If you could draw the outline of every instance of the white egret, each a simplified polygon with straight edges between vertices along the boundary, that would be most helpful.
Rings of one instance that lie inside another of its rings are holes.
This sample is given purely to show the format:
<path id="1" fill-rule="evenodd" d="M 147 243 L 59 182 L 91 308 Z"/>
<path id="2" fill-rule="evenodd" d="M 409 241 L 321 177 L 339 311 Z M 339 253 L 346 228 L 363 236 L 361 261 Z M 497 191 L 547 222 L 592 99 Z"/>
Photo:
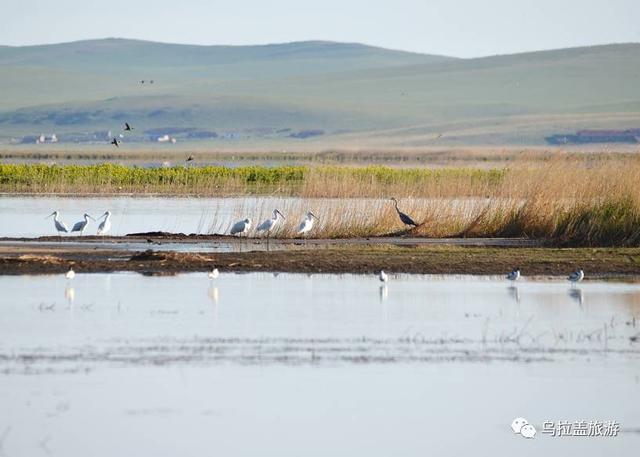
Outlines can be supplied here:
<path id="1" fill-rule="evenodd" d="M 72 234 L 74 232 L 80 232 L 80 236 L 81 234 L 82 236 L 85 229 L 88 224 L 88 219 L 91 219 L 95 221 L 95 219 L 90 215 L 86 213 L 85 213 L 83 217 L 85 219 L 74 224 L 71 230 Z"/>
<path id="2" fill-rule="evenodd" d="M 298 233 L 300 235 L 310 232 L 312 229 L 314 224 L 314 220 L 312 219 L 320 220 L 310 211 L 309 211 L 304 219 L 299 226 Z"/>
<path id="3" fill-rule="evenodd" d="M 378 276 L 378 277 L 381 282 L 386 283 L 388 280 L 388 275 L 382 270 L 381 270 Z"/>
<path id="4" fill-rule="evenodd" d="M 213 268 L 208 274 L 208 277 L 213 280 L 214 279 L 218 278 L 219 274 L 219 270 L 217 268 Z"/>
<path id="5" fill-rule="evenodd" d="M 111 213 L 110 211 L 106 211 L 103 215 L 98 218 L 99 219 L 105 218 L 104 219 L 104 221 L 99 224 L 97 232 L 97 235 L 104 235 L 108 233 L 110 231 L 111 227 L 111 220 L 110 222 Z"/>
<path id="6" fill-rule="evenodd" d="M 69 231 L 67 226 L 61 219 L 61 215 L 59 211 L 54 211 L 54 212 L 45 218 L 45 219 L 53 216 L 54 218 L 54 225 L 59 235 L 60 235 L 61 232 L 67 233 Z"/>
<path id="7" fill-rule="evenodd" d="M 519 267 L 518 269 L 517 267 L 516 269 L 512 270 L 506 277 L 507 280 L 512 281 L 517 281 L 520 277 L 521 276 Z"/>
<path id="8" fill-rule="evenodd" d="M 250 218 L 246 218 L 246 219 L 236 222 L 232 227 L 230 231 L 231 236 L 232 235 L 237 235 L 248 234 L 249 231 L 251 226 L 251 220 Z"/>
<path id="9" fill-rule="evenodd" d="M 71 266 L 65 275 L 66 279 L 70 280 L 74 278 L 75 277 L 75 273 L 72 267 Z"/>
<path id="10" fill-rule="evenodd" d="M 259 232 L 266 231 L 268 237 L 271 231 L 275 228 L 281 217 L 284 221 L 286 219 L 282 213 L 276 208 L 273 212 L 273 217 L 265 220 L 257 226 L 256 230 Z"/>
<path id="11" fill-rule="evenodd" d="M 574 284 L 579 282 L 583 280 L 584 276 L 584 273 L 582 269 L 579 269 L 569 275 L 568 280 Z"/>

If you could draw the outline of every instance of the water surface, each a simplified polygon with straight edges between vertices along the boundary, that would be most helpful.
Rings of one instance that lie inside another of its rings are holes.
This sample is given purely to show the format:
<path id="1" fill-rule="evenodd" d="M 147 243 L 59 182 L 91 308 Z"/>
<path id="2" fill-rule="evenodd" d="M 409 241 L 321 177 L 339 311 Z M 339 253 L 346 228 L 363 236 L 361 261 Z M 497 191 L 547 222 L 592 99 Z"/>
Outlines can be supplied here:
<path id="1" fill-rule="evenodd" d="M 640 394 L 639 332 L 640 289 L 639 285 L 591 282 L 573 289 L 564 282 L 522 282 L 514 289 L 497 278 L 397 275 L 384 287 L 373 277 L 353 275 L 251 274 L 223 274 L 214 282 L 202 274 L 154 277 L 125 274 L 78 274 L 71 283 L 61 276 L 0 277 L 0 410 L 0 435 L 5 455 L 202 455 L 212 453 L 227 455 L 459 455 L 471 452 L 477 455 L 634 455 L 640 442 L 640 414 L 633 399 Z M 552 438 L 543 434 L 530 441 L 510 432 L 509 423 L 521 415 L 540 428 L 544 420 L 618 420 L 624 431 L 616 438 Z"/>

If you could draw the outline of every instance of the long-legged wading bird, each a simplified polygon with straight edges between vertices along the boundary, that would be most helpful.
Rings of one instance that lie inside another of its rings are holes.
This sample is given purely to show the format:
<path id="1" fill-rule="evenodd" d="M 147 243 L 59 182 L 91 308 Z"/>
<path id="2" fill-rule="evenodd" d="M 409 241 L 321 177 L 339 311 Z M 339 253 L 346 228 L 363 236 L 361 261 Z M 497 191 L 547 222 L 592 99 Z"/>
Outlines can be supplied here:
<path id="1" fill-rule="evenodd" d="M 512 281 L 517 281 L 520 277 L 520 270 L 521 269 L 517 268 L 513 270 L 508 274 L 507 273 L 506 279 Z"/>
<path id="2" fill-rule="evenodd" d="M 69 231 L 67 226 L 61 219 L 61 215 L 59 211 L 55 211 L 45 218 L 45 219 L 53 216 L 54 224 L 55 228 L 60 236 L 62 232 L 66 233 Z"/>
<path id="3" fill-rule="evenodd" d="M 231 236 L 232 235 L 237 235 L 248 234 L 249 231 L 251 226 L 251 220 L 250 218 L 246 218 L 246 219 L 236 222 L 232 227 L 230 231 Z"/>
<path id="4" fill-rule="evenodd" d="M 97 235 L 104 235 L 106 234 L 110 231 L 111 227 L 111 223 L 110 219 L 112 214 L 110 211 L 106 211 L 103 215 L 98 218 L 99 219 L 105 218 L 104 219 L 104 221 L 99 224 L 97 232 Z"/>
<path id="5" fill-rule="evenodd" d="M 286 219 L 282 213 L 276 208 L 273 212 L 273 217 L 265 220 L 257 226 L 256 231 L 261 232 L 266 231 L 268 238 L 270 233 L 278 224 L 281 217 L 284 221 Z"/>
<path id="6" fill-rule="evenodd" d="M 406 214 L 400 211 L 398 207 L 398 203 L 396 199 L 392 197 L 391 199 L 395 204 L 395 208 L 401 221 L 406 225 L 408 225 L 416 227 L 420 224 L 415 223 L 412 218 Z"/>
<path id="7" fill-rule="evenodd" d="M 80 236 L 81 234 L 82 236 L 85 229 L 88 224 L 88 219 L 91 219 L 95 221 L 95 219 L 90 215 L 86 213 L 85 213 L 83 217 L 84 219 L 74 224 L 71 230 L 72 234 L 74 232 L 80 232 Z"/>
<path id="8" fill-rule="evenodd" d="M 68 271 L 67 271 L 65 275 L 66 279 L 70 280 L 74 278 L 75 277 L 75 273 L 72 267 L 70 267 Z"/>
<path id="9" fill-rule="evenodd" d="M 584 273 L 582 269 L 579 269 L 569 275 L 568 280 L 573 284 L 575 284 L 583 280 L 584 276 Z"/>
<path id="10" fill-rule="evenodd" d="M 314 219 L 319 220 L 311 211 L 309 211 L 306 216 L 304 220 L 300 223 L 298 230 L 298 234 L 301 235 L 305 234 L 311 231 L 313 227 L 314 223 Z"/>

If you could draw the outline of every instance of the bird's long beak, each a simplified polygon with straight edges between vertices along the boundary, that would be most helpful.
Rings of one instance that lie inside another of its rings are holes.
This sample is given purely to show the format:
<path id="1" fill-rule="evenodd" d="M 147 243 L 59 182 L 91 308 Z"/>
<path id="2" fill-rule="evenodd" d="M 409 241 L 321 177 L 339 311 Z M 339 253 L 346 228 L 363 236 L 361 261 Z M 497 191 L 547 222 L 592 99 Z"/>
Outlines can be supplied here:
<path id="1" fill-rule="evenodd" d="M 106 211 L 105 213 L 101 215 L 98 219 L 102 219 L 102 218 L 107 216 L 108 214 Z"/>
<path id="2" fill-rule="evenodd" d="M 319 218 L 314 214 L 311 212 L 309 212 L 315 219 L 319 221 Z"/>
<path id="3" fill-rule="evenodd" d="M 87 213 L 87 217 L 95 221 L 96 221 L 96 219 L 90 215 L 88 214 Z"/>
<path id="4" fill-rule="evenodd" d="M 44 218 L 45 219 L 49 218 L 55 215 L 55 212 L 52 213 Z"/>
<path id="5" fill-rule="evenodd" d="M 286 217 L 278 210 L 275 211 L 284 219 L 286 219 Z"/>

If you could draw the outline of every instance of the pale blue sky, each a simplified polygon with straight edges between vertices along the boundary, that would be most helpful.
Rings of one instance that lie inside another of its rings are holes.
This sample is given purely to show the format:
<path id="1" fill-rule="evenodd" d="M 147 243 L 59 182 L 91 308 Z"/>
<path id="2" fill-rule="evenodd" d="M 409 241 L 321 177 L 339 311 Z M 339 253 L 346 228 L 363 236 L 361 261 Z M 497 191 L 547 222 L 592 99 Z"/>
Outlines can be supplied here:
<path id="1" fill-rule="evenodd" d="M 0 30 L 0 44 L 15 45 L 50 43 L 92 38 L 121 37 L 180 43 L 207 44 L 258 44 L 316 39 L 365 43 L 398 49 L 466 57 L 615 42 L 640 42 L 640 0 L 320 0 L 312 2 L 301 0 L 108 0 L 97 2 L 85 0 L 0 0 L 0 14 L 3 24 Z"/>

